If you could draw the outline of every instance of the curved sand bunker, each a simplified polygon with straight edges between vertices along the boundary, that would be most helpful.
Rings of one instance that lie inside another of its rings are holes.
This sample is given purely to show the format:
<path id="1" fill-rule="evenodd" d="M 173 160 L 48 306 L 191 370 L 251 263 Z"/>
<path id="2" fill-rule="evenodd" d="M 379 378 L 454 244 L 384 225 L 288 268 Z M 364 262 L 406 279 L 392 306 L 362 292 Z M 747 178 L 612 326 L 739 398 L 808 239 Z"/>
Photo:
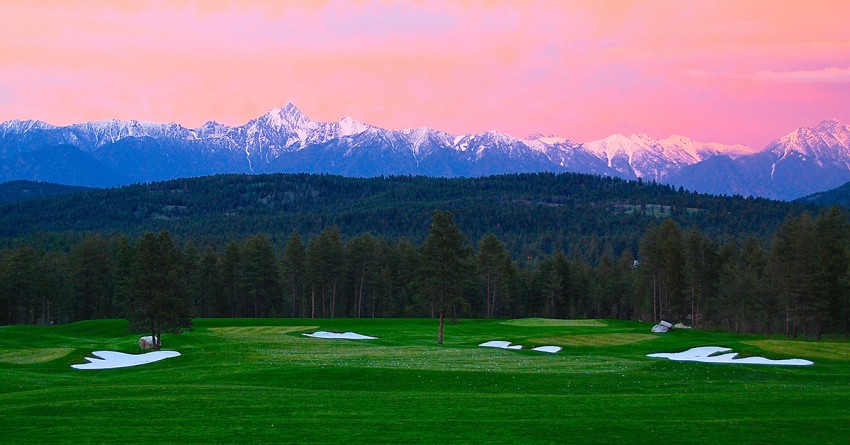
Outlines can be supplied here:
<path id="1" fill-rule="evenodd" d="M 522 345 L 511 345 L 511 342 L 505 341 L 499 341 L 495 340 L 493 341 L 489 341 L 478 345 L 482 347 L 487 347 L 503 349 L 522 349 Z"/>
<path id="2" fill-rule="evenodd" d="M 79 369 L 108 369 L 130 367 L 151 363 L 165 359 L 180 356 L 181 354 L 175 351 L 155 351 L 137 355 L 111 351 L 95 351 L 91 354 L 95 357 L 86 357 L 89 363 L 71 365 L 72 368 Z"/>
<path id="3" fill-rule="evenodd" d="M 661 353 L 647 354 L 647 357 L 660 358 L 666 358 L 676 361 L 687 361 L 707 363 L 746 364 L 774 365 L 797 366 L 803 366 L 812 365 L 814 362 L 803 359 L 792 359 L 774 360 L 761 357 L 756 357 L 736 358 L 738 353 L 715 354 L 731 351 L 731 348 L 708 346 L 706 347 L 698 347 L 677 353 Z"/>
<path id="4" fill-rule="evenodd" d="M 503 349 L 519 350 L 522 349 L 522 345 L 512 345 L 511 342 L 494 340 L 479 344 L 480 347 L 487 347 Z M 533 348 L 531 349 L 539 352 L 554 353 L 558 352 L 563 348 L 556 346 L 542 346 Z"/>
<path id="5" fill-rule="evenodd" d="M 366 340 L 377 339 L 377 337 L 368 336 L 359 334 L 352 332 L 347 332 L 341 333 L 322 331 L 317 332 L 304 334 L 302 335 L 314 338 L 331 339 L 337 339 L 360 340 Z"/>
<path id="6" fill-rule="evenodd" d="M 552 353 L 556 353 L 560 351 L 562 348 L 558 346 L 539 346 L 541 347 L 536 347 L 531 350 L 542 352 Z"/>

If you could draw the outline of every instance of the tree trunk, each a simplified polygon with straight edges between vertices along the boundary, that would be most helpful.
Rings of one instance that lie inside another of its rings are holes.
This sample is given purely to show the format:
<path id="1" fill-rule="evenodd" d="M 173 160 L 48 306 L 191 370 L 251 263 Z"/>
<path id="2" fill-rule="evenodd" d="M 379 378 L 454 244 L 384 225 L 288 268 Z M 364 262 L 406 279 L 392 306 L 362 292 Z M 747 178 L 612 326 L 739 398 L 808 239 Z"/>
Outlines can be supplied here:
<path id="1" fill-rule="evenodd" d="M 337 282 L 334 278 L 332 292 L 332 297 L 330 307 L 330 318 L 334 318 L 335 316 L 336 293 L 337 287 Z"/>
<path id="2" fill-rule="evenodd" d="M 652 281 L 652 289 L 653 311 L 653 317 L 655 322 L 659 321 L 657 306 L 657 280 L 655 272 L 653 272 Z"/>
<path id="3" fill-rule="evenodd" d="M 291 296 L 290 294 L 291 300 L 291 317 L 296 317 L 296 292 L 294 284 L 291 288 Z"/>
<path id="4" fill-rule="evenodd" d="M 322 285 L 321 294 L 321 317 L 323 318 L 327 318 L 326 309 L 327 304 L 326 299 L 327 301 L 326 294 L 326 285 L 324 284 Z"/>
<path id="5" fill-rule="evenodd" d="M 491 300 L 490 277 L 489 273 L 485 276 L 486 288 L 486 308 L 485 313 L 487 318 L 491 318 Z"/>
<path id="6" fill-rule="evenodd" d="M 152 319 L 151 322 L 151 335 L 153 344 L 152 349 L 156 351 L 160 350 L 161 341 L 160 339 L 161 331 L 158 327 L 156 321 Z"/>
<path id="7" fill-rule="evenodd" d="M 695 313 L 692 320 L 691 320 L 693 328 L 698 329 L 699 327 L 698 320 L 700 312 L 700 306 L 702 293 L 702 289 L 700 289 L 700 295 L 698 296 L 696 308 Z"/>
<path id="8" fill-rule="evenodd" d="M 489 318 L 493 318 L 495 315 L 495 306 L 497 298 L 497 293 L 498 289 L 495 282 L 494 280 L 492 291 L 490 310 Z"/>
<path id="9" fill-rule="evenodd" d="M 696 296 L 696 292 L 695 287 L 696 287 L 692 282 L 691 289 L 691 300 L 690 323 L 695 326 L 695 321 L 694 323 L 695 318 Z"/>
<path id="10" fill-rule="evenodd" d="M 158 325 L 156 325 L 155 329 L 155 333 L 153 338 L 154 344 L 154 350 L 158 351 L 161 347 L 161 343 L 160 330 Z"/>
<path id="11" fill-rule="evenodd" d="M 358 295 L 356 299 L 357 305 L 356 318 L 362 318 L 362 310 L 363 290 L 365 279 L 365 261 L 361 269 L 361 274 L 360 285 L 358 291 Z"/>
<path id="12" fill-rule="evenodd" d="M 438 340 L 438 344 L 441 345 L 443 344 L 444 332 L 444 314 L 443 310 L 440 310 L 439 315 L 439 321 Z"/>
<path id="13" fill-rule="evenodd" d="M 311 318 L 315 318 L 315 288 L 311 288 Z"/>

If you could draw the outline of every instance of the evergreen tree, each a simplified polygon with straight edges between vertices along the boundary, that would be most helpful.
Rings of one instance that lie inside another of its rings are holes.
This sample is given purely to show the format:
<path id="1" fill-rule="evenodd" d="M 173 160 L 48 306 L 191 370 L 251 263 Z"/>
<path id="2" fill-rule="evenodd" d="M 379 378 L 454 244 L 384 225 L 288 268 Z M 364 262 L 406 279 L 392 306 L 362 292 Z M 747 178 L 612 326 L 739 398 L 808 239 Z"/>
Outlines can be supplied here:
<path id="1" fill-rule="evenodd" d="M 352 283 L 352 297 L 353 309 L 352 313 L 355 318 L 363 317 L 364 301 L 364 296 L 375 295 L 379 272 L 380 249 L 378 243 L 373 236 L 368 233 L 364 233 L 351 239 L 347 246 L 347 261 L 350 271 Z"/>
<path id="2" fill-rule="evenodd" d="M 161 348 L 161 336 L 163 332 L 179 332 L 183 329 L 192 327 L 189 315 L 189 304 L 185 295 L 185 283 L 179 254 L 168 233 L 164 231 L 158 235 L 148 232 L 136 243 L 137 252 L 133 286 L 135 291 L 133 309 L 130 314 L 130 328 L 134 330 L 149 329 L 156 349 Z"/>
<path id="3" fill-rule="evenodd" d="M 203 285 L 200 270 L 201 264 L 201 257 L 197 248 L 193 242 L 189 241 L 185 245 L 180 256 L 182 271 L 184 275 L 186 287 L 185 291 L 186 293 L 185 297 L 189 304 L 189 312 L 190 316 L 197 316 L 201 311 L 199 306 L 199 302 L 202 298 Z"/>
<path id="4" fill-rule="evenodd" d="M 304 299 L 305 267 L 306 251 L 299 234 L 297 230 L 294 230 L 291 235 L 285 247 L 281 270 L 281 277 L 282 287 L 289 300 L 291 307 L 290 316 L 295 317 L 299 316 L 305 317 L 306 303 Z"/>
<path id="5" fill-rule="evenodd" d="M 271 316 L 280 310 L 279 304 L 279 271 L 273 249 L 267 235 L 259 234 L 247 239 L 244 245 L 245 261 L 245 288 L 248 299 L 252 302 L 252 317 Z"/>
<path id="6" fill-rule="evenodd" d="M 478 272 L 485 296 L 485 306 L 484 315 L 489 318 L 494 317 L 497 311 L 497 307 L 507 306 L 510 299 L 510 288 L 514 272 L 511 260 L 503 245 L 494 234 L 488 234 L 479 241 L 479 251 L 477 257 Z"/>
<path id="7" fill-rule="evenodd" d="M 815 221 L 815 234 L 818 246 L 818 261 L 824 288 L 824 302 L 821 310 L 817 311 L 817 337 L 819 338 L 824 330 L 831 327 L 835 330 L 843 330 L 846 334 L 850 329 L 850 296 L 850 283 L 845 279 L 850 268 L 850 256 L 848 256 L 848 239 L 850 239 L 850 223 L 848 223 L 848 215 L 837 206 L 833 207 L 821 213 Z"/>
<path id="8" fill-rule="evenodd" d="M 417 275 L 421 255 L 419 249 L 410 240 L 402 239 L 388 247 L 386 268 L 390 268 L 389 284 L 385 285 L 382 299 L 384 306 L 399 316 L 421 315 L 423 312 L 417 312 L 416 297 L 417 291 L 416 287 Z"/>
<path id="9" fill-rule="evenodd" d="M 306 252 L 306 269 L 307 280 L 310 291 L 310 307 L 311 319 L 318 314 L 322 317 L 335 316 L 338 285 L 343 271 L 344 250 L 337 227 L 325 228 L 317 237 L 311 239 Z M 319 301 L 315 300 L 318 295 Z"/>
<path id="10" fill-rule="evenodd" d="M 243 259 L 240 245 L 235 241 L 231 241 L 225 247 L 224 253 L 221 260 L 220 271 L 220 279 L 221 289 L 219 303 L 217 304 L 219 315 L 230 317 L 241 317 L 245 315 L 243 310 L 244 302 L 243 300 L 245 279 L 244 274 Z"/>
<path id="11" fill-rule="evenodd" d="M 207 247 L 204 252 L 201 258 L 198 273 L 198 291 L 195 295 L 196 299 L 192 304 L 194 308 L 194 313 L 203 318 L 215 316 L 224 316 L 225 314 L 219 312 L 219 308 L 216 304 L 223 300 L 222 294 L 220 257 L 212 247 Z"/>
<path id="12" fill-rule="evenodd" d="M 565 317 L 570 318 L 574 317 L 576 308 L 576 302 L 573 296 L 571 278 L 571 270 L 569 262 L 559 248 L 554 254 L 546 258 L 539 264 L 535 287 L 541 292 L 542 315 L 551 318 Z"/>
<path id="13" fill-rule="evenodd" d="M 700 314 L 704 301 L 712 292 L 712 283 L 716 282 L 718 265 L 714 246 L 710 240 L 696 230 L 691 230 L 684 236 L 684 271 L 689 307 L 687 318 L 693 327 L 699 327 Z"/>
<path id="14" fill-rule="evenodd" d="M 135 263 L 136 261 L 134 248 L 127 237 L 122 234 L 112 239 L 111 250 L 113 269 L 113 280 L 112 287 L 114 290 L 114 308 L 116 313 L 123 317 L 127 317 L 132 308 L 133 298 L 133 284 Z"/>
<path id="15" fill-rule="evenodd" d="M 49 251 L 42 258 L 43 279 L 42 294 L 43 301 L 41 321 L 45 324 L 63 323 L 69 321 L 72 313 L 72 303 L 70 299 L 69 287 L 67 277 L 67 254 L 57 251 Z"/>
<path id="16" fill-rule="evenodd" d="M 453 221 L 452 214 L 444 211 L 434 211 L 432 218 L 432 223 L 429 228 L 429 235 L 421 247 L 422 254 L 419 272 L 421 299 L 423 303 L 430 305 L 439 316 L 438 344 L 443 344 L 444 322 L 445 315 L 450 311 L 468 306 L 464 294 L 473 281 L 472 276 L 474 264 L 472 260 L 472 250 L 467 245 L 465 237 Z"/>
<path id="17" fill-rule="evenodd" d="M 741 247 L 735 241 L 724 247 L 724 260 L 718 278 L 718 294 L 716 299 L 710 299 L 710 319 L 727 330 L 738 332 L 767 332 L 771 322 L 775 317 L 775 305 L 770 297 L 768 267 L 767 260 L 758 242 L 750 237 Z"/>
<path id="18" fill-rule="evenodd" d="M 829 307 L 828 302 L 826 277 L 820 256 L 821 251 L 811 217 L 805 214 L 799 217 L 789 217 L 777 232 L 775 253 L 783 271 L 784 287 L 787 293 L 787 303 L 790 309 L 789 313 L 792 325 L 790 335 L 796 337 L 801 329 L 805 339 L 814 331 L 819 334 L 824 318 Z"/>
<path id="19" fill-rule="evenodd" d="M 103 236 L 97 235 L 87 235 L 83 240 L 72 248 L 69 256 L 70 278 L 72 290 L 76 304 L 77 318 L 84 320 L 98 318 L 106 318 L 114 315 L 113 297 L 114 291 L 112 275 L 113 271 L 112 257 L 109 244 Z"/>
<path id="20" fill-rule="evenodd" d="M 39 259 L 37 253 L 31 248 L 25 245 L 20 245 L 15 249 L 8 251 L 3 257 L 0 266 L 0 300 L 3 304 L 2 309 L 5 313 L 5 324 L 33 324 L 36 319 L 36 302 L 39 291 L 38 287 L 41 283 L 39 279 Z"/>
<path id="21" fill-rule="evenodd" d="M 684 260 L 682 250 L 682 240 L 681 229 L 673 220 L 667 219 L 659 226 L 648 229 L 641 241 L 641 259 L 640 268 L 645 276 L 643 282 L 650 287 L 654 321 L 658 321 L 666 318 L 677 320 L 685 319 L 690 307 L 684 297 Z"/>

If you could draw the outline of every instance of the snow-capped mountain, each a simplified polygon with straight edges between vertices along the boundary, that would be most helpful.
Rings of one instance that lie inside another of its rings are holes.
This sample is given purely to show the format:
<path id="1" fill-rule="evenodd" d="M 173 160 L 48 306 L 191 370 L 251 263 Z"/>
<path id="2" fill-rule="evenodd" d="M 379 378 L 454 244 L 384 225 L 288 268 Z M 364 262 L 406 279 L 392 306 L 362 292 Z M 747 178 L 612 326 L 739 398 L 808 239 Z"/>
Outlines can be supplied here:
<path id="1" fill-rule="evenodd" d="M 693 165 L 686 166 L 669 176 L 667 181 L 694 190 L 717 194 L 755 196 L 786 200 L 794 199 L 821 191 L 830 190 L 850 181 L 850 127 L 833 120 L 822 122 L 815 127 L 802 127 L 770 143 L 761 151 L 736 157 L 726 156 L 715 156 Z"/>
<path id="2" fill-rule="evenodd" d="M 751 148 L 741 145 L 732 146 L 701 143 L 683 136 L 672 136 L 658 141 L 644 134 L 634 134 L 628 137 L 617 134 L 604 139 L 585 143 L 584 148 L 606 162 L 609 167 L 615 169 L 624 177 L 632 179 L 641 179 L 665 183 L 669 175 L 686 166 L 695 164 L 709 158 L 719 155 L 735 157 L 754 152 Z"/>
<path id="3" fill-rule="evenodd" d="M 802 128 L 757 151 L 749 147 L 697 142 L 679 135 L 658 140 L 645 135 L 616 135 L 583 144 L 559 137 L 536 134 L 520 139 L 493 131 L 477 134 L 455 135 L 429 128 L 386 130 L 347 117 L 335 122 L 313 121 L 290 103 L 234 128 L 211 120 L 195 130 L 177 124 L 111 120 L 82 123 L 61 127 L 37 121 L 10 121 L 0 124 L 0 180 L 32 179 L 76 185 L 103 186 L 223 173 L 307 172 L 362 176 L 392 175 L 469 176 L 524 172 L 577 172 L 669 183 L 696 191 L 763 196 L 788 199 L 839 185 L 834 182 L 850 180 L 850 129 L 837 121 L 827 121 L 814 128 Z"/>
<path id="4" fill-rule="evenodd" d="M 33 120 L 27 120 L 23 121 L 19 120 L 12 120 L 0 123 L 0 136 L 5 138 L 7 134 L 16 134 L 26 132 L 32 130 L 44 130 L 56 128 L 54 126 L 41 121 Z"/>
<path id="5" fill-rule="evenodd" d="M 803 127 L 770 144 L 766 149 L 777 157 L 774 166 L 791 157 L 797 157 L 804 161 L 812 158 L 820 165 L 829 164 L 839 166 L 850 171 L 850 127 L 834 120 L 822 121 L 818 126 L 813 128 Z"/>

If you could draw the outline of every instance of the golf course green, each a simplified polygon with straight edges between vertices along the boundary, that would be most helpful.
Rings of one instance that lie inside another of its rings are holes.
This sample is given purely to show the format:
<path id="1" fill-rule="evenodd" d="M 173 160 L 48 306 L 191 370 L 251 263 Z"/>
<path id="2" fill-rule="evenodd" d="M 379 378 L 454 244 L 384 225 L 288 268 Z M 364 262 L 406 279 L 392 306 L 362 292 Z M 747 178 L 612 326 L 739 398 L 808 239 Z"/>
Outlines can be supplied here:
<path id="1" fill-rule="evenodd" d="M 446 325 L 444 346 L 436 345 L 437 321 L 429 319 L 196 319 L 192 332 L 163 336 L 163 350 L 178 351 L 181 355 L 142 365 L 115 369 L 73 369 L 98 350 L 140 354 L 139 335 L 129 334 L 124 320 L 96 320 L 57 326 L 0 326 L 0 443 L 440 443 L 732 443 L 848 443 L 850 436 L 850 343 L 838 341 L 807 342 L 696 330 L 673 330 L 664 334 L 650 334 L 651 324 L 610 320 L 461 320 Z M 687 362 L 647 357 L 651 353 L 671 353 L 704 346 L 726 347 L 744 357 L 812 360 L 810 367 Z M 302 335 L 318 331 L 351 332 L 378 338 L 370 340 L 312 338 Z M 485 348 L 478 345 L 496 339 L 524 347 L 520 350 Z M 562 346 L 557 354 L 530 350 L 538 346 Z"/>

